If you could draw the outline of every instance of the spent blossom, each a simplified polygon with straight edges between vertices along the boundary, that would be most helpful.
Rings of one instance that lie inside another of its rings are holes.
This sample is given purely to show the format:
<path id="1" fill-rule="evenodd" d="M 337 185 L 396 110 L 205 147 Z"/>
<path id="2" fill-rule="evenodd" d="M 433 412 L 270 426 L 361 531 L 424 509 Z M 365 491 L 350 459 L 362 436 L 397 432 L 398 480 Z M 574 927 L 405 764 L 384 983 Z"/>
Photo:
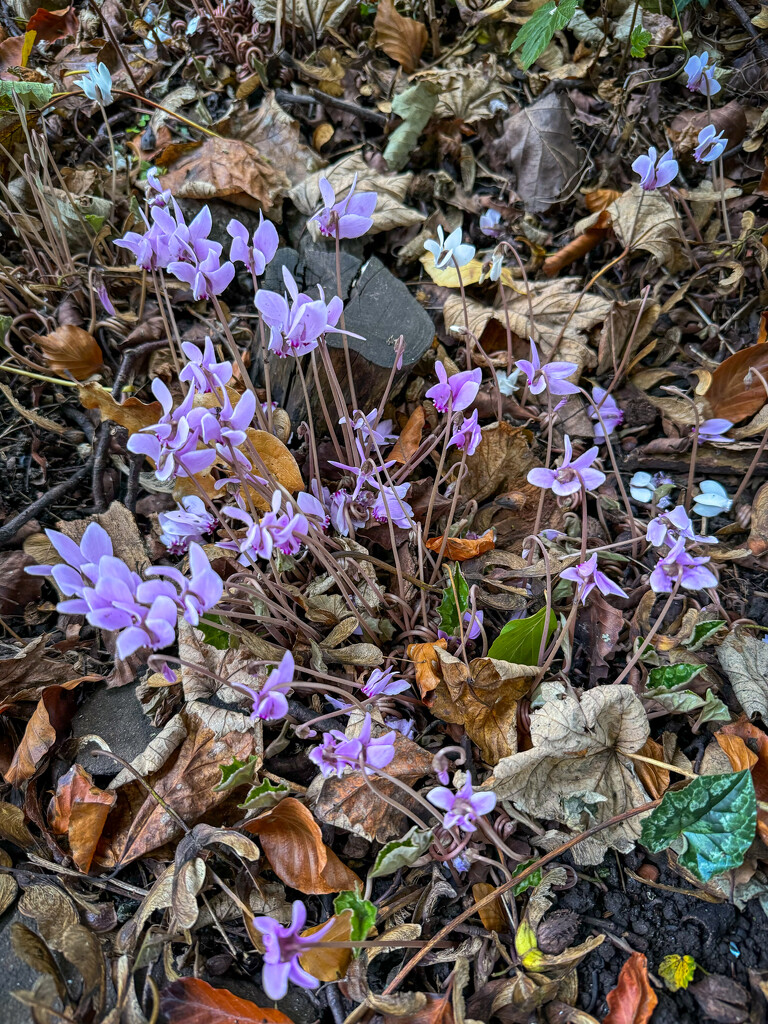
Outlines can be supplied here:
<path id="1" fill-rule="evenodd" d="M 310 223 L 316 221 L 322 234 L 328 237 L 349 239 L 364 236 L 373 225 L 372 217 L 378 198 L 376 191 L 372 191 L 355 194 L 357 182 L 357 174 L 355 174 L 352 184 L 345 198 L 337 202 L 334 188 L 325 177 L 321 177 L 318 183 L 324 207 L 310 219 Z"/>
<path id="2" fill-rule="evenodd" d="M 660 487 L 673 485 L 674 481 L 666 474 L 660 472 L 653 474 L 643 471 L 637 471 L 630 480 L 630 492 L 633 499 L 639 502 L 649 503 L 653 500 L 654 494 Z M 657 505 L 661 509 L 669 507 L 672 503 L 671 498 L 665 494 L 659 498 Z"/>
<path id="3" fill-rule="evenodd" d="M 433 255 L 435 269 L 443 269 L 451 265 L 461 267 L 471 262 L 475 255 L 475 247 L 468 244 L 462 244 L 462 233 L 461 226 L 457 227 L 446 239 L 442 226 L 437 227 L 438 240 L 427 240 L 423 246 Z"/>
<path id="4" fill-rule="evenodd" d="M 572 459 L 572 444 L 569 436 L 565 434 L 563 459 L 559 468 L 553 470 L 540 467 L 530 470 L 527 476 L 528 482 L 536 486 L 551 489 L 557 496 L 566 496 L 577 493 L 583 487 L 587 490 L 594 490 L 605 482 L 605 475 L 600 471 L 591 467 L 598 455 L 598 447 L 594 446 L 576 459 Z"/>
<path id="5" fill-rule="evenodd" d="M 535 341 L 530 337 L 531 355 L 531 360 L 518 360 L 516 364 L 518 369 L 524 373 L 531 393 L 537 395 L 548 389 L 551 394 L 559 396 L 578 393 L 579 389 L 575 384 L 566 379 L 578 371 L 578 364 L 562 361 L 555 361 L 542 366 Z"/>
<path id="6" fill-rule="evenodd" d="M 248 230 L 243 223 L 234 218 L 228 222 L 227 231 L 232 239 L 230 250 L 231 263 L 242 262 L 251 274 L 258 277 L 264 273 L 266 266 L 273 259 L 279 244 L 278 232 L 272 222 L 263 218 L 261 210 L 259 225 L 251 238 Z"/>
<path id="7" fill-rule="evenodd" d="M 495 208 L 489 208 L 479 217 L 479 227 L 487 237 L 498 237 L 500 224 L 502 220 L 501 215 Z"/>
<path id="8" fill-rule="evenodd" d="M 708 51 L 704 51 L 701 55 L 690 57 L 682 70 L 687 79 L 686 85 L 690 91 L 712 96 L 720 92 L 721 86 L 714 77 L 715 63 L 710 64 Z"/>
<path id="9" fill-rule="evenodd" d="M 202 499 L 194 494 L 182 498 L 175 510 L 160 513 L 158 518 L 161 531 L 160 539 L 172 555 L 182 555 L 187 551 L 191 542 L 199 542 L 217 526 L 217 519 L 208 509 Z"/>
<path id="10" fill-rule="evenodd" d="M 303 903 L 298 900 L 293 903 L 291 924 L 285 927 L 269 916 L 260 916 L 253 919 L 253 925 L 261 934 L 265 950 L 262 974 L 262 985 L 267 996 L 272 1000 L 280 1000 L 286 995 L 289 981 L 303 988 L 314 989 L 321 983 L 300 966 L 299 958 L 323 938 L 333 924 L 333 918 L 306 938 L 300 934 L 307 921 L 307 912 Z"/>
<path id="11" fill-rule="evenodd" d="M 433 788 L 427 795 L 428 801 L 444 812 L 443 824 L 446 829 L 457 827 L 463 831 L 470 833 L 476 830 L 478 818 L 490 813 L 496 805 L 496 794 L 491 792 L 474 792 L 471 780 L 469 776 L 457 793 L 443 786 Z"/>
<path id="12" fill-rule="evenodd" d="M 101 62 L 96 66 L 91 66 L 85 75 L 78 79 L 77 84 L 88 98 L 106 107 L 113 102 L 112 85 L 112 77 L 105 63 Z"/>
<path id="13" fill-rule="evenodd" d="M 363 444 L 369 441 L 377 445 L 383 445 L 397 437 L 392 431 L 393 424 L 391 420 L 379 420 L 379 410 L 375 407 L 367 414 L 357 409 L 353 411 L 351 418 L 351 425 L 358 433 Z M 343 426 L 347 421 L 347 417 L 340 417 L 338 423 Z"/>
<path id="14" fill-rule="evenodd" d="M 569 580 L 577 584 L 577 596 L 581 603 L 585 604 L 590 593 L 596 588 L 605 596 L 610 594 L 626 598 L 627 594 L 605 574 L 597 568 L 598 556 L 595 552 L 587 561 L 561 571 L 561 578 Z"/>
<path id="15" fill-rule="evenodd" d="M 611 435 L 616 428 L 623 422 L 624 414 L 613 397 L 604 389 L 594 385 L 592 392 L 594 407 L 589 408 L 590 418 L 595 421 L 594 432 L 595 439 L 599 444 L 604 442 L 606 435 Z"/>
<path id="16" fill-rule="evenodd" d="M 651 145 L 647 154 L 640 155 L 632 164 L 632 170 L 640 176 L 640 184 L 643 190 L 650 191 L 663 187 L 671 183 L 678 174 L 679 166 L 675 159 L 671 148 L 657 159 L 657 149 Z"/>
<path id="17" fill-rule="evenodd" d="M 294 681 L 295 662 L 291 651 L 286 651 L 277 667 L 271 672 L 261 689 L 257 691 L 238 681 L 235 685 L 236 689 L 243 691 L 251 698 L 253 705 L 251 719 L 258 719 L 268 721 L 276 721 L 284 718 L 288 711 L 287 693 L 292 688 Z"/>
<path id="18" fill-rule="evenodd" d="M 442 413 L 446 412 L 450 404 L 453 412 L 463 411 L 473 403 L 477 395 L 482 379 L 482 372 L 480 368 L 455 373 L 449 377 L 443 362 L 439 361 L 434 364 L 439 383 L 430 388 L 426 393 L 426 397 L 431 398 L 437 410 Z"/>
<path id="19" fill-rule="evenodd" d="M 691 590 L 699 590 L 715 587 L 718 579 L 706 565 L 710 560 L 709 556 L 693 557 L 685 549 L 685 539 L 681 537 L 664 557 L 660 558 L 650 577 L 651 588 L 657 593 L 670 593 L 677 582 L 683 588 Z"/>
<path id="20" fill-rule="evenodd" d="M 698 145 L 694 151 L 694 157 L 697 162 L 704 163 L 709 163 L 720 157 L 727 148 L 729 140 L 725 138 L 722 130 L 718 133 L 715 125 L 711 124 L 701 130 L 698 134 Z"/>

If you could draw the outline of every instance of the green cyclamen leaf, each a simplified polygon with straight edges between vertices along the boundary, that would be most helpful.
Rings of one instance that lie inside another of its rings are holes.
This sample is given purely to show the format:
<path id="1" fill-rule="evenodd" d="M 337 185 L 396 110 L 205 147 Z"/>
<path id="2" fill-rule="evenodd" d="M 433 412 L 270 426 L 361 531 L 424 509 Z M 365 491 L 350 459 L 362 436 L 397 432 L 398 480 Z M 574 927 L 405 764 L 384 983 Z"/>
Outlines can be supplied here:
<path id="1" fill-rule="evenodd" d="M 545 625 L 546 606 L 532 616 L 511 621 L 504 626 L 488 652 L 489 657 L 520 665 L 537 665 L 538 657 Z M 545 644 L 549 641 L 556 624 L 556 616 L 550 611 Z"/>
<path id="2" fill-rule="evenodd" d="M 667 792 L 659 805 L 642 824 L 641 842 L 651 853 L 658 853 L 680 838 L 685 847 L 679 856 L 679 862 L 705 883 L 715 875 L 741 865 L 745 855 L 755 836 L 757 816 L 757 802 L 750 772 L 745 770 L 734 774 L 698 777 L 682 790 Z"/>
<path id="3" fill-rule="evenodd" d="M 542 870 L 540 867 L 528 877 L 515 885 L 512 891 L 515 896 L 519 896 L 529 888 L 537 886 L 542 881 Z M 520 863 L 516 872 L 513 878 L 525 871 L 531 864 L 535 863 L 535 858 L 531 858 Z"/>
<path id="4" fill-rule="evenodd" d="M 725 620 L 710 620 L 701 622 L 696 625 L 690 638 L 684 642 L 684 646 L 691 651 L 696 651 L 702 646 L 723 627 L 726 626 Z"/>
<path id="5" fill-rule="evenodd" d="M 11 111 L 15 110 L 13 96 L 21 101 L 25 109 L 42 107 L 51 100 L 55 88 L 52 84 L 36 82 L 12 81 L 0 81 L 0 110 Z"/>
<path id="6" fill-rule="evenodd" d="M 670 665 L 652 669 L 649 673 L 647 687 L 653 690 L 659 689 L 668 690 L 688 683 L 702 671 L 704 666 L 684 663 L 686 664 Z"/>
<path id="7" fill-rule="evenodd" d="M 550 0 L 534 12 L 519 31 L 511 47 L 510 52 L 522 47 L 521 64 L 526 71 L 545 50 L 556 33 L 567 26 L 579 5 L 579 0 L 562 0 L 558 5 L 553 0 Z"/>
<path id="8" fill-rule="evenodd" d="M 459 609 L 462 617 L 469 607 L 469 586 L 457 563 L 451 570 L 455 591 L 448 580 L 448 586 L 443 591 L 443 597 L 438 609 L 441 619 L 441 629 L 450 635 L 458 634 L 459 616 Z"/>
<path id="9" fill-rule="evenodd" d="M 206 642 L 218 650 L 227 650 L 229 647 L 229 635 L 226 631 L 206 622 L 200 622 L 196 628 L 202 632 Z M 221 622 L 219 616 L 212 614 L 208 614 L 207 618 L 214 622 Z"/>
<path id="10" fill-rule="evenodd" d="M 260 783 L 251 787 L 243 803 L 238 806 L 251 811 L 262 811 L 272 808 L 291 792 L 289 787 L 282 783 L 275 786 L 269 779 L 265 779 Z"/>
<path id="11" fill-rule="evenodd" d="M 364 941 L 374 924 L 377 914 L 377 907 L 369 901 L 364 899 L 356 892 L 346 891 L 339 894 L 334 901 L 334 910 L 337 915 L 346 910 L 352 910 L 352 924 L 350 936 L 350 941 Z M 360 950 L 356 950 L 356 955 L 359 955 Z"/>
<path id="12" fill-rule="evenodd" d="M 400 868 L 410 866 L 427 851 L 433 839 L 433 834 L 431 830 L 426 832 L 420 831 L 417 826 L 413 826 L 401 839 L 391 841 L 384 845 L 377 856 L 373 866 L 369 873 L 371 878 L 382 877 L 393 873 Z"/>
<path id="13" fill-rule="evenodd" d="M 228 765 L 220 765 L 221 779 L 218 785 L 213 788 L 217 791 L 223 791 L 233 789 L 238 786 L 253 783 L 254 774 L 258 767 L 259 755 L 253 754 L 245 761 L 240 761 L 237 757 Z"/>
<path id="14" fill-rule="evenodd" d="M 652 34 L 645 29 L 640 25 L 636 25 L 632 32 L 630 39 L 631 48 L 630 51 L 632 57 L 639 58 L 645 58 L 647 48 L 652 40 Z"/>

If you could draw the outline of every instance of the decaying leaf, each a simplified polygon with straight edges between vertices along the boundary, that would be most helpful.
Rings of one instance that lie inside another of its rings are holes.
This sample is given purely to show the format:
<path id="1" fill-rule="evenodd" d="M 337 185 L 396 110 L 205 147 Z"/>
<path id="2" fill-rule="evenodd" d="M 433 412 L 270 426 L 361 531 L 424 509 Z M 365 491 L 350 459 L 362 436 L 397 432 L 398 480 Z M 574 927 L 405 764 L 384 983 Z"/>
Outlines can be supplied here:
<path id="1" fill-rule="evenodd" d="M 410 416 L 398 439 L 387 456 L 387 460 L 393 460 L 399 464 L 403 465 L 415 454 L 421 442 L 422 433 L 425 422 L 425 413 L 423 405 L 419 405 Z"/>
<path id="2" fill-rule="evenodd" d="M 610 1012 L 604 1019 L 604 1024 L 648 1024 L 658 1001 L 648 979 L 647 960 L 644 954 L 634 952 L 622 966 L 617 986 L 606 997 Z"/>
<path id="3" fill-rule="evenodd" d="M 54 685 L 44 689 L 36 708 L 26 727 L 24 735 L 4 776 L 5 780 L 11 785 L 17 787 L 34 775 L 43 759 L 57 741 L 61 740 L 70 723 L 76 709 L 77 699 L 72 690 L 76 682 L 62 686 Z"/>
<path id="4" fill-rule="evenodd" d="M 631 251 L 640 249 L 649 253 L 659 265 L 664 266 L 671 271 L 682 268 L 686 262 L 681 255 L 680 231 L 674 211 L 668 200 L 657 191 L 650 192 L 644 191 L 636 184 L 608 207 L 613 228 L 620 242 Z"/>
<path id="5" fill-rule="evenodd" d="M 292 0 L 289 8 L 282 8 L 277 0 L 251 0 L 257 22 L 264 23 L 276 22 L 280 10 L 285 23 L 298 25 L 313 38 L 319 38 L 327 29 L 338 29 L 342 21 L 354 6 L 354 0 Z"/>
<path id="6" fill-rule="evenodd" d="M 84 872 L 88 871 L 108 815 L 116 800 L 116 793 L 102 790 L 95 786 L 89 773 L 76 763 L 66 774 L 59 779 L 49 812 L 50 826 L 55 833 L 67 836 L 74 863 Z"/>
<path id="7" fill-rule="evenodd" d="M 87 409 L 98 409 L 103 420 L 109 420 L 127 428 L 131 435 L 143 428 L 157 423 L 162 414 L 162 406 L 156 401 L 145 403 L 134 397 L 128 397 L 122 404 L 113 398 L 110 390 L 95 382 L 89 382 L 80 386 L 79 391 L 80 403 Z"/>
<path id="8" fill-rule="evenodd" d="M 286 1015 L 275 1009 L 259 1007 L 249 1001 L 236 996 L 225 988 L 215 988 L 200 978 L 186 977 L 174 981 L 162 991 L 160 1002 L 161 1009 L 170 1024 L 257 1024 L 293 1024 Z"/>
<path id="9" fill-rule="evenodd" d="M 706 398 L 712 410 L 713 416 L 728 419 L 736 423 L 758 412 L 766 403 L 766 391 L 757 374 L 751 371 L 756 370 L 768 380 L 768 345 L 764 343 L 750 346 L 731 355 L 716 367 L 712 373 L 711 382 L 706 394 Z"/>
<path id="10" fill-rule="evenodd" d="M 397 12 L 393 0 L 382 0 L 377 9 L 374 25 L 377 45 L 390 57 L 402 66 L 403 70 L 408 74 L 412 73 L 418 66 L 420 58 L 428 39 L 428 33 L 425 25 L 411 18 L 404 17 Z"/>
<path id="11" fill-rule="evenodd" d="M 353 948 L 330 948 L 321 943 L 299 957 L 302 968 L 318 979 L 325 982 L 335 981 L 345 976 L 353 955 Z M 324 942 L 350 942 L 352 927 L 352 910 L 346 910 L 332 918 L 333 925 L 324 935 Z M 302 934 L 308 937 L 328 922 L 323 922 L 316 926 L 305 930 Z"/>
<path id="12" fill-rule="evenodd" d="M 760 715 L 764 720 L 768 720 L 768 646 L 752 633 L 737 627 L 730 631 L 717 650 L 718 659 L 742 707 L 750 718 Z"/>
<path id="13" fill-rule="evenodd" d="M 430 538 L 426 543 L 426 547 L 433 552 L 439 552 L 443 550 L 446 559 L 460 562 L 475 558 L 495 547 L 495 535 L 493 530 L 488 530 L 481 536 L 473 538 L 449 537 L 445 542 L 443 537 Z"/>
<path id="14" fill-rule="evenodd" d="M 66 323 L 46 336 L 35 336 L 34 340 L 41 350 L 48 366 L 54 371 L 66 377 L 72 376 L 77 380 L 84 380 L 98 371 L 104 362 L 103 354 L 95 338 L 82 328 Z"/>
<path id="15" fill-rule="evenodd" d="M 629 685 L 596 686 L 584 693 L 580 701 L 568 693 L 562 699 L 549 701 L 531 715 L 530 727 L 532 748 L 501 760 L 494 770 L 494 789 L 500 799 L 510 799 L 520 808 L 538 816 L 551 817 L 578 831 L 645 803 L 647 798 L 638 780 L 632 760 L 625 755 L 638 752 L 649 737 L 649 725 L 642 703 Z M 639 815 L 599 833 L 600 843 L 625 852 L 631 849 L 640 832 Z"/>
<path id="16" fill-rule="evenodd" d="M 419 688 L 422 700 L 439 685 L 441 678 L 439 663 L 435 649 L 440 646 L 444 651 L 447 647 L 447 640 L 439 639 L 434 643 L 421 643 L 408 645 L 407 656 L 414 664 L 417 684 Z"/>

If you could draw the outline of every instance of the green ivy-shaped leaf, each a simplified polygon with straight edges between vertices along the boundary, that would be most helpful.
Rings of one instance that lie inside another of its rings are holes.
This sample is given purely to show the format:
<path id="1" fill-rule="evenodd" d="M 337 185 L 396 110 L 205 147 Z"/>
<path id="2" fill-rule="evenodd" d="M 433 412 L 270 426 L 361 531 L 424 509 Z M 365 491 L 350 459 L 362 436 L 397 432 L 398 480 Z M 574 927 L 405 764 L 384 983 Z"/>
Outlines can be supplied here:
<path id="1" fill-rule="evenodd" d="M 662 705 L 668 713 L 673 714 L 689 713 L 704 708 L 705 700 L 699 695 L 690 690 L 668 692 L 656 691 L 648 695 Z"/>
<path id="2" fill-rule="evenodd" d="M 450 570 L 455 588 L 455 595 L 449 579 L 447 588 L 443 589 L 443 597 L 438 609 L 441 619 L 441 629 L 450 635 L 458 635 L 459 615 L 459 610 L 462 618 L 469 605 L 469 586 L 461 571 L 460 566 L 456 564 Z"/>
<path id="3" fill-rule="evenodd" d="M 681 839 L 683 848 L 679 854 L 679 863 L 705 882 L 716 875 L 741 865 L 745 855 L 755 836 L 757 816 L 756 796 L 750 772 L 745 770 L 734 774 L 699 776 L 682 790 L 666 792 L 660 805 L 643 821 L 641 842 L 650 852 L 657 853 Z"/>
<path id="4" fill-rule="evenodd" d="M 205 641 L 217 650 L 225 650 L 229 649 L 229 635 L 226 631 L 206 622 L 200 622 L 197 627 L 203 634 Z M 221 621 L 218 615 L 210 614 L 206 617 L 213 622 L 220 623 Z"/>
<path id="5" fill-rule="evenodd" d="M 370 930 L 374 925 L 377 914 L 377 907 L 369 901 L 364 899 L 357 893 L 349 891 L 344 891 L 338 895 L 334 901 L 334 910 L 337 915 L 347 910 L 352 910 L 352 923 L 350 935 L 350 941 L 356 942 L 365 940 Z M 355 950 L 355 956 L 359 955 L 360 949 Z"/>
<path id="6" fill-rule="evenodd" d="M 701 622 L 696 625 L 690 638 L 684 642 L 684 646 L 690 651 L 695 652 L 702 646 L 723 627 L 726 626 L 725 620 L 710 620 Z"/>
<path id="7" fill-rule="evenodd" d="M 652 40 L 652 34 L 649 32 L 641 24 L 634 27 L 630 38 L 630 53 L 633 58 L 645 58 L 647 48 Z"/>
<path id="8" fill-rule="evenodd" d="M 526 71 L 538 58 L 548 46 L 556 33 L 567 26 L 579 5 L 579 0 L 563 0 L 558 4 L 553 0 L 549 1 L 536 10 L 518 32 L 510 49 L 510 54 L 522 46 L 521 63 Z"/>
<path id="9" fill-rule="evenodd" d="M 380 851 L 369 874 L 371 878 L 381 877 L 392 874 L 400 868 L 410 866 L 426 852 L 433 839 L 433 831 L 420 831 L 418 826 L 414 826 L 400 839 L 391 841 L 385 844 Z"/>
<path id="10" fill-rule="evenodd" d="M 649 673 L 648 680 L 648 689 L 655 690 L 659 689 L 668 690 L 687 684 L 703 670 L 704 666 L 684 663 L 686 664 L 668 665 L 652 669 Z"/>
<path id="11" fill-rule="evenodd" d="M 260 783 L 252 787 L 240 807 L 252 811 L 261 811 L 270 809 L 280 802 L 283 798 L 289 795 L 290 791 L 288 786 L 282 783 L 275 786 L 269 779 L 265 779 Z"/>
<path id="12" fill-rule="evenodd" d="M 516 664 L 537 665 L 542 636 L 545 628 L 546 606 L 531 616 L 511 621 L 504 626 L 488 652 L 489 657 Z M 556 624 L 556 615 L 550 610 L 545 645 L 550 639 Z"/>
<path id="13" fill-rule="evenodd" d="M 729 710 L 722 700 L 716 697 L 711 689 L 707 689 L 704 703 L 696 723 L 696 729 L 706 722 L 713 721 L 731 721 L 731 715 Z"/>
<path id="14" fill-rule="evenodd" d="M 542 881 L 542 869 L 539 868 L 526 878 L 513 887 L 512 891 L 515 896 L 519 896 L 529 888 L 537 886 Z M 520 863 L 518 869 L 512 877 L 515 877 L 524 871 L 536 861 L 534 857 Z"/>
<path id="15" fill-rule="evenodd" d="M 259 755 L 253 754 L 244 762 L 235 757 L 229 765 L 220 765 L 221 780 L 214 788 L 216 792 L 230 790 L 241 785 L 249 785 L 253 783 L 254 774 L 258 767 Z"/>

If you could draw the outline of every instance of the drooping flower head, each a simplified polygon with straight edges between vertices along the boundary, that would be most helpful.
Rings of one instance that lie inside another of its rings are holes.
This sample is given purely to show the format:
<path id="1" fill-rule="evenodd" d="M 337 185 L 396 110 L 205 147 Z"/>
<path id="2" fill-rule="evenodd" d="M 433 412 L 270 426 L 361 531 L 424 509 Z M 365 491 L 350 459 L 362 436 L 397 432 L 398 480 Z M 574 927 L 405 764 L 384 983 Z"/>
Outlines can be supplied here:
<path id="1" fill-rule="evenodd" d="M 566 379 L 578 371 L 578 364 L 562 361 L 555 361 L 542 366 L 535 342 L 530 337 L 531 355 L 531 360 L 518 360 L 516 365 L 526 376 L 530 392 L 537 395 L 548 389 L 551 394 L 559 396 L 578 393 L 579 387 Z"/>
<path id="2" fill-rule="evenodd" d="M 687 88 L 691 91 L 711 96 L 716 95 L 722 88 L 714 76 L 716 66 L 713 62 L 710 66 L 708 52 L 704 51 L 701 55 L 690 57 L 682 70 L 687 79 Z"/>
<path id="3" fill-rule="evenodd" d="M 287 928 L 268 916 L 255 917 L 252 924 L 261 934 L 265 949 L 262 976 L 262 984 L 265 992 L 271 1000 L 280 1000 L 286 996 L 289 981 L 303 988 L 314 989 L 319 986 L 319 981 L 300 966 L 299 959 L 306 951 L 320 941 L 333 924 L 333 918 L 310 936 L 304 937 L 300 934 L 306 925 L 307 913 L 304 904 L 298 900 L 293 903 L 291 924 Z"/>
<path id="4" fill-rule="evenodd" d="M 237 689 L 246 692 L 253 702 L 251 719 L 258 719 L 266 721 L 277 721 L 285 717 L 288 711 L 287 693 L 292 688 L 294 680 L 295 664 L 291 651 L 286 651 L 277 667 L 271 672 L 261 689 L 258 691 L 240 682 L 235 683 Z"/>
<path id="5" fill-rule="evenodd" d="M 596 588 L 605 596 L 610 594 L 626 598 L 626 593 L 606 575 L 597 568 L 598 557 L 596 552 L 587 561 L 561 571 L 561 577 L 577 584 L 577 597 L 583 605 L 591 592 Z"/>
<path id="6" fill-rule="evenodd" d="M 455 446 L 461 451 L 465 451 L 468 456 L 473 456 L 482 439 L 482 431 L 478 423 L 478 411 L 474 410 L 471 417 L 463 419 L 461 426 L 457 428 L 449 440 L 448 447 Z"/>
<path id="7" fill-rule="evenodd" d="M 427 240 L 423 246 L 433 255 L 435 269 L 443 269 L 450 265 L 461 267 L 469 263 L 475 257 L 475 247 L 468 244 L 462 244 L 462 231 L 459 225 L 446 239 L 441 225 L 437 227 L 438 240 Z"/>
<path id="8" fill-rule="evenodd" d="M 652 145 L 647 153 L 636 158 L 632 165 L 632 170 L 640 176 L 640 184 L 643 190 L 650 191 L 663 187 L 671 183 L 678 174 L 679 166 L 675 159 L 671 148 L 657 160 L 657 151 Z"/>
<path id="9" fill-rule="evenodd" d="M 589 417 L 595 421 L 594 431 L 595 439 L 599 444 L 604 442 L 606 435 L 611 435 L 616 428 L 623 422 L 624 414 L 613 397 L 604 389 L 594 385 L 592 392 L 594 405 L 599 411 L 599 416 L 595 408 L 589 407 Z"/>
<path id="10" fill-rule="evenodd" d="M 357 238 L 363 236 L 373 225 L 372 217 L 378 198 L 377 193 L 372 191 L 355 194 L 357 182 L 357 174 L 355 174 L 352 184 L 345 198 L 337 202 L 335 192 L 329 181 L 324 176 L 319 179 L 319 187 L 324 205 L 322 209 L 311 218 L 309 222 L 317 222 L 322 234 L 328 237 L 348 238 Z"/>
<path id="11" fill-rule="evenodd" d="M 88 98 L 106 107 L 113 102 L 112 85 L 112 77 L 106 65 L 102 62 L 95 66 L 91 66 L 85 74 L 77 80 L 77 84 Z"/>
<path id="12" fill-rule="evenodd" d="M 572 459 L 572 444 L 567 434 L 564 438 L 564 455 L 560 468 L 553 470 L 541 467 L 530 470 L 527 476 L 528 482 L 543 488 L 550 488 L 557 496 L 566 496 L 577 493 L 583 487 L 587 490 L 593 490 L 603 484 L 606 477 L 601 471 L 591 468 L 598 455 L 598 447 L 593 447 L 576 459 Z"/>
<path id="13" fill-rule="evenodd" d="M 709 163 L 719 158 L 727 148 L 729 139 L 725 138 L 722 130 L 718 133 L 715 125 L 711 124 L 701 130 L 698 135 L 698 145 L 694 151 L 694 157 L 697 162 L 704 163 Z"/>
<path id="14" fill-rule="evenodd" d="M 444 787 L 436 787 L 427 794 L 427 800 L 444 812 L 443 824 L 446 829 L 457 827 L 467 833 L 475 832 L 477 825 L 477 819 L 491 812 L 496 804 L 496 794 L 491 792 L 474 792 L 471 779 L 467 778 L 463 786 L 456 792 Z"/>
<path id="15" fill-rule="evenodd" d="M 476 398 L 482 379 L 482 372 L 481 368 L 455 373 L 449 377 L 443 362 L 439 361 L 434 364 L 439 383 L 430 388 L 426 393 L 426 397 L 431 398 L 437 410 L 442 413 L 446 412 L 450 403 L 452 412 L 460 412 L 469 407 Z"/>
<path id="16" fill-rule="evenodd" d="M 258 277 L 263 274 L 267 264 L 273 259 L 278 247 L 279 241 L 278 233 L 272 222 L 263 218 L 263 213 L 259 211 L 260 222 L 251 239 L 248 230 L 243 223 L 234 218 L 230 220 L 227 226 L 227 232 L 233 239 L 230 249 L 230 259 L 232 263 L 242 262 L 252 274 Z"/>
<path id="17" fill-rule="evenodd" d="M 495 208 L 489 208 L 479 217 L 479 227 L 487 237 L 498 237 L 499 231 L 499 226 L 502 220 L 501 215 Z"/>

